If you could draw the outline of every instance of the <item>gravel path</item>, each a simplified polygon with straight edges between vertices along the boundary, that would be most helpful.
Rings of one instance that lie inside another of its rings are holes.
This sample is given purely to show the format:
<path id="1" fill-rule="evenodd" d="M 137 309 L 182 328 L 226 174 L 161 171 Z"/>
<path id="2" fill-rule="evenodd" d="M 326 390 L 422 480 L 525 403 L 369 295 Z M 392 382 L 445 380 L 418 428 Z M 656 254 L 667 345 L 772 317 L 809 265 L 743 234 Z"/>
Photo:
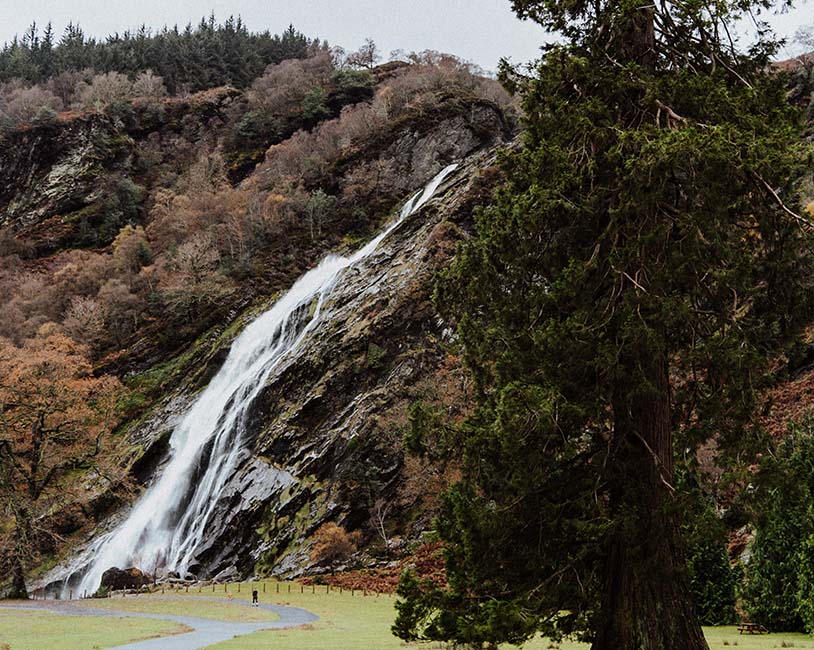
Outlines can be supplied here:
<path id="1" fill-rule="evenodd" d="M 259 604 L 260 609 L 276 613 L 280 619 L 273 621 L 248 623 L 226 622 L 193 617 L 142 613 L 96 609 L 63 601 L 30 601 L 0 606 L 4 609 L 31 609 L 51 612 L 64 615 L 83 615 L 146 618 L 174 621 L 190 627 L 192 632 L 116 646 L 114 650 L 197 650 L 233 638 L 261 630 L 287 628 L 313 623 L 319 619 L 317 615 L 300 608 L 267 604 L 263 603 Z M 222 598 L 203 598 L 203 600 L 222 602 L 250 607 L 249 602 Z"/>

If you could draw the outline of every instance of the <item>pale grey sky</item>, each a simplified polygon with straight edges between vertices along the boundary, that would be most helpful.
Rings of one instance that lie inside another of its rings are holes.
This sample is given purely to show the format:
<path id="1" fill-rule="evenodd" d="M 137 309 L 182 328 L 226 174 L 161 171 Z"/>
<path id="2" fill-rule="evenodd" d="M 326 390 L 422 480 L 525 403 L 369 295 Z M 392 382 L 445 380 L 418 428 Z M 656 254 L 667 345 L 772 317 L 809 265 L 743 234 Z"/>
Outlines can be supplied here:
<path id="1" fill-rule="evenodd" d="M 517 20 L 510 10 L 509 0 L 121 0 L 0 0 L 0 42 L 9 40 L 16 34 L 20 34 L 35 20 L 42 25 L 51 20 L 58 35 L 69 21 L 79 22 L 87 33 L 98 36 L 137 27 L 143 23 L 153 27 L 194 22 L 213 11 L 220 20 L 231 14 L 240 14 L 252 30 L 280 31 L 290 23 L 303 32 L 349 49 L 357 47 L 367 37 L 371 37 L 385 54 L 393 50 L 417 51 L 431 49 L 450 52 L 493 71 L 501 56 L 508 56 L 516 64 L 536 58 L 539 46 L 546 38 L 545 33 L 534 24 Z M 789 14 L 772 17 L 772 22 L 780 34 L 792 37 L 798 25 L 814 23 L 814 0 L 798 0 L 796 9 Z"/>

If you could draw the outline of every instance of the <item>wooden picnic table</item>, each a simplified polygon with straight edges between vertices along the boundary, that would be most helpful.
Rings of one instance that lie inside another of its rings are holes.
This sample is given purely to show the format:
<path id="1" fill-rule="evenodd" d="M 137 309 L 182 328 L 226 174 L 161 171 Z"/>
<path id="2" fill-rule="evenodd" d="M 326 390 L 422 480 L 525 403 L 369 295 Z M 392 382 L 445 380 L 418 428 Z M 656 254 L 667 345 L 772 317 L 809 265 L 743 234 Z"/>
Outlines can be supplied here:
<path id="1" fill-rule="evenodd" d="M 760 624 L 752 623 L 744 622 L 746 623 L 741 623 L 738 627 L 739 634 L 767 634 L 770 632 L 764 626 Z"/>

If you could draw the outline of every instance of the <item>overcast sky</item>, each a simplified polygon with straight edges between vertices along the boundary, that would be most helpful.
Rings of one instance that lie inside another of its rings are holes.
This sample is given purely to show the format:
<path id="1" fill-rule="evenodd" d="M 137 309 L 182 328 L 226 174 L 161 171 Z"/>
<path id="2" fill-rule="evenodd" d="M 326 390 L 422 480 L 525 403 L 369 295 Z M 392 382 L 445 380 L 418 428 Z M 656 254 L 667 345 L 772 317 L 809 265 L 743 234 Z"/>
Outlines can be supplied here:
<path id="1" fill-rule="evenodd" d="M 536 58 L 539 46 L 546 38 L 545 33 L 534 24 L 517 20 L 510 10 L 510 0 L 0 0 L 0 42 L 9 40 L 16 34 L 21 34 L 33 20 L 42 25 L 51 20 L 58 35 L 69 21 L 79 22 L 88 34 L 102 36 L 146 24 L 153 27 L 194 22 L 213 11 L 220 20 L 232 14 L 242 16 L 251 29 L 279 32 L 290 23 L 303 32 L 349 49 L 357 47 L 367 37 L 372 37 L 384 54 L 400 48 L 408 52 L 432 49 L 449 52 L 493 70 L 501 56 L 508 56 L 516 64 Z M 797 1 L 798 8 L 789 14 L 772 17 L 771 21 L 780 34 L 791 38 L 799 25 L 814 23 L 814 0 Z"/>

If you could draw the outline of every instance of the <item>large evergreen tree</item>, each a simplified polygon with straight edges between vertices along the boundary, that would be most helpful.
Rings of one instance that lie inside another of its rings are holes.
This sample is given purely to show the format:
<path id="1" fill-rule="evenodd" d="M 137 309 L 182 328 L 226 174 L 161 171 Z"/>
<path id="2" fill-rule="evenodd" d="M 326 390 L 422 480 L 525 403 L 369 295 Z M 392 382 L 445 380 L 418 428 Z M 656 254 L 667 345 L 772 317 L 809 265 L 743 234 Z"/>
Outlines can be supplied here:
<path id="1" fill-rule="evenodd" d="M 452 429 L 422 408 L 415 411 L 413 444 L 426 450 L 428 433 L 446 432 L 439 441 L 462 451 L 465 478 L 446 495 L 437 531 L 445 542 L 449 588 L 441 589 L 404 577 L 395 632 L 403 638 L 443 639 L 479 646 L 522 641 L 538 631 L 553 635 L 583 633 L 597 650 L 706 649 L 693 602 L 679 530 L 673 473 L 675 448 L 686 454 L 712 440 L 722 463 L 747 461 L 761 440 L 753 417 L 769 377 L 769 362 L 795 341 L 810 312 L 805 284 L 810 271 L 808 221 L 794 210 L 792 185 L 802 159 L 797 115 L 785 100 L 784 80 L 767 69 L 776 46 L 760 23 L 760 39 L 743 54 L 731 37 L 737 17 L 769 9 L 769 0 L 513 0 L 517 14 L 563 34 L 565 43 L 547 48 L 533 79 L 513 79 L 524 97 L 526 131 L 522 149 L 505 157 L 506 184 L 477 220 L 477 236 L 467 243 L 439 286 L 437 305 L 459 324 L 460 342 L 480 388 L 480 408 L 463 426 Z"/>

